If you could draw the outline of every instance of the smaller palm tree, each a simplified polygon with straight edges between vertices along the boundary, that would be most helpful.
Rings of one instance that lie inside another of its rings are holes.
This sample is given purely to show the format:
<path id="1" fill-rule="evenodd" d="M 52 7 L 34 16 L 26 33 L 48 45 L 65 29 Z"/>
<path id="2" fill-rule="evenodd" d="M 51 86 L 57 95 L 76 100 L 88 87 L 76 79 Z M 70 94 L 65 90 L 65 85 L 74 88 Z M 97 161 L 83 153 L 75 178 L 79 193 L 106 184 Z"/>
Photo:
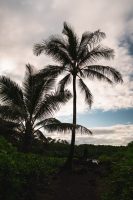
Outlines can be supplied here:
<path id="1" fill-rule="evenodd" d="M 9 78 L 5 76 L 0 76 L 0 99 L 2 103 L 0 106 L 0 115 L 3 119 L 10 120 L 10 122 L 17 124 L 17 130 L 20 136 L 23 140 L 23 150 L 27 152 L 28 150 L 29 152 L 33 139 L 37 137 L 45 140 L 46 139 L 40 129 L 44 128 L 48 131 L 68 131 L 72 129 L 73 125 L 68 123 L 62 123 L 58 120 L 52 117 L 54 112 L 58 110 L 62 104 L 65 104 L 71 97 L 71 93 L 67 90 L 59 93 L 58 91 L 52 92 L 55 82 L 55 78 L 38 79 L 38 74 L 29 63 L 26 67 L 26 72 L 22 87 L 20 87 L 17 83 L 13 81 Z M 83 127 L 84 132 L 90 131 Z M 81 128 L 79 125 L 75 128 L 79 129 Z"/>

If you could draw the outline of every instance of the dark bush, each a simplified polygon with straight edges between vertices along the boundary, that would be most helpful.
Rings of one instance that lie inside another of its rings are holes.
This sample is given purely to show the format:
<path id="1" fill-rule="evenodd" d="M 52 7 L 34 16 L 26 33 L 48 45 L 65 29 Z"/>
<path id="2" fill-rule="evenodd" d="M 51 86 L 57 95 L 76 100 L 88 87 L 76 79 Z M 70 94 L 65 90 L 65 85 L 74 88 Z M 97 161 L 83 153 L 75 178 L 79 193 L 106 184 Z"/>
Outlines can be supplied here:
<path id="1" fill-rule="evenodd" d="M 0 138 L 0 199 L 9 200 L 32 200 L 36 199 L 37 192 L 43 185 L 43 187 L 47 185 L 48 183 L 48 175 L 55 172 L 59 167 L 63 164 L 64 160 L 59 158 L 49 157 L 45 157 L 37 155 L 31 154 L 18 153 L 15 149 L 2 138 Z"/>

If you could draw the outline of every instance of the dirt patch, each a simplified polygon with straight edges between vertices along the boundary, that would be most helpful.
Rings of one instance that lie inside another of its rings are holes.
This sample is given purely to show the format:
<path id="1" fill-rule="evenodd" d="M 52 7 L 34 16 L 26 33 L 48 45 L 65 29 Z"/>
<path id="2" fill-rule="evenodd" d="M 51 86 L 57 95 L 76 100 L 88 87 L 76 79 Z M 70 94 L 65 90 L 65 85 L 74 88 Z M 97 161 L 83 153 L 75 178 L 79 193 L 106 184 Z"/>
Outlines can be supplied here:
<path id="1" fill-rule="evenodd" d="M 49 182 L 47 187 L 45 188 L 45 192 L 41 193 L 38 198 L 40 200 L 84 200 L 100 200 L 100 198 L 98 192 L 98 174 L 96 168 L 95 170 L 93 169 L 85 170 L 87 169 L 78 169 L 71 173 L 61 173 L 51 178 Z"/>

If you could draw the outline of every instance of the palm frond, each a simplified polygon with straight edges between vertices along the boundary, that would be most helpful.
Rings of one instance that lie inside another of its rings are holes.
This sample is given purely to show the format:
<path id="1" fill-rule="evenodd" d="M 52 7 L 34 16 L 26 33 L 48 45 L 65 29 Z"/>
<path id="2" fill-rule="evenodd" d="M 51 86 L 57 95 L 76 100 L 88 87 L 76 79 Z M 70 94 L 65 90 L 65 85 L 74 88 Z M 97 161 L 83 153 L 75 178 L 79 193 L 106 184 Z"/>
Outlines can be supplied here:
<path id="1" fill-rule="evenodd" d="M 54 89 L 56 78 L 54 77 L 48 77 L 43 79 L 43 84 L 42 90 L 46 95 L 47 93 L 48 92 L 49 92 Z M 40 86 L 38 85 L 39 86 L 35 89 L 38 90 Z M 38 79 L 37 82 L 38 82 L 42 81 L 42 79 L 39 81 Z"/>
<path id="2" fill-rule="evenodd" d="M 26 99 L 26 102 L 27 110 L 30 116 L 32 117 L 33 114 L 36 110 L 36 108 L 39 103 L 42 99 L 44 92 L 44 80 L 42 79 L 43 80 L 38 80 L 38 81 L 35 85 L 35 81 L 33 85 L 34 89 L 28 92 L 31 94 L 30 98 Z"/>
<path id="3" fill-rule="evenodd" d="M 44 134 L 43 135 L 42 131 L 38 130 L 35 130 L 34 135 L 35 138 L 44 142 L 47 143 L 48 141 Z"/>
<path id="4" fill-rule="evenodd" d="M 51 124 L 61 123 L 58 119 L 54 118 L 49 118 L 42 120 L 37 123 L 36 123 L 35 127 L 40 126 L 44 125 L 42 126 L 46 125 Z"/>
<path id="5" fill-rule="evenodd" d="M 105 33 L 100 31 L 101 30 L 98 30 L 94 32 L 90 32 L 88 31 L 83 33 L 82 36 L 80 44 L 80 48 L 78 49 L 85 47 L 87 46 L 85 45 L 89 45 L 90 46 L 96 44 L 106 37 L 106 34 Z"/>
<path id="6" fill-rule="evenodd" d="M 38 43 L 34 45 L 33 49 L 33 53 L 37 56 L 45 52 L 45 41 L 40 42 L 42 43 Z"/>
<path id="7" fill-rule="evenodd" d="M 12 121 L 6 120 L 2 118 L 0 118 L 0 127 L 2 127 L 6 129 L 14 129 L 19 127 L 20 125 L 17 123 Z"/>
<path id="8" fill-rule="evenodd" d="M 34 93 L 32 94 L 31 105 L 30 114 L 32 117 L 32 114 L 36 113 L 37 108 L 38 110 L 38 105 L 40 105 L 40 104 L 48 93 L 54 88 L 55 78 L 48 78 L 38 79 L 38 76 L 35 81 L 34 88 Z"/>
<path id="9" fill-rule="evenodd" d="M 92 134 L 92 132 L 88 129 L 85 127 L 81 125 L 76 125 L 74 126 L 73 124 L 69 123 L 54 123 L 56 124 L 52 124 L 44 125 L 44 129 L 45 129 L 50 132 L 56 132 L 54 131 L 66 133 L 72 133 L 70 132 L 74 129 L 72 128 L 75 128 L 77 133 L 86 134 Z"/>
<path id="10" fill-rule="evenodd" d="M 89 89 L 83 81 L 82 79 L 79 79 L 79 85 L 82 93 L 83 91 L 85 95 L 85 100 L 87 104 L 91 107 L 91 106 L 93 102 L 93 97 Z"/>
<path id="11" fill-rule="evenodd" d="M 80 77 L 85 78 L 84 74 L 81 67 L 81 70 L 79 66 L 77 68 L 77 76 Z"/>
<path id="12" fill-rule="evenodd" d="M 26 102 L 26 105 L 29 106 L 29 105 L 33 95 L 31 94 L 33 94 L 34 86 L 34 78 L 33 74 L 34 74 L 33 66 L 29 64 L 27 64 L 26 67 L 26 71 L 24 80 L 23 85 L 23 91 Z"/>
<path id="13" fill-rule="evenodd" d="M 65 39 L 61 36 L 57 35 L 55 35 L 57 36 L 53 35 L 49 37 L 49 40 L 53 42 L 51 43 L 53 43 L 59 47 L 65 50 L 66 52 L 67 50 L 67 43 Z"/>
<path id="14" fill-rule="evenodd" d="M 81 56 L 83 53 L 83 51 L 86 51 L 87 45 L 89 45 L 89 49 L 90 49 L 94 48 L 95 44 L 99 43 L 100 41 L 106 37 L 105 33 L 100 31 L 101 30 L 98 30 L 94 32 L 86 32 L 82 34 L 82 36 L 81 41 L 79 46 L 78 57 L 83 57 Z"/>
<path id="15" fill-rule="evenodd" d="M 45 41 L 41 42 L 43 43 L 39 45 L 40 44 L 36 44 L 34 48 L 34 53 L 35 51 L 37 56 L 38 55 L 42 53 L 43 52 L 45 52 L 45 54 L 51 56 L 54 60 L 59 62 L 63 64 L 63 65 L 70 64 L 71 64 L 71 60 L 69 54 L 67 53 L 69 52 L 65 50 L 67 49 L 65 49 L 60 45 L 56 42 L 55 43 L 55 39 L 52 37 L 54 36 L 50 37 L 49 38 L 49 39 Z M 38 52 L 40 53 L 37 53 Z"/>
<path id="16" fill-rule="evenodd" d="M 59 91 L 63 92 L 65 88 L 71 81 L 71 74 L 70 73 L 68 74 L 63 78 L 59 81 L 58 88 Z"/>
<path id="17" fill-rule="evenodd" d="M 19 134 L 18 136 L 18 132 L 19 124 L 18 123 L 7 120 L 0 118 L 0 135 L 1 135 L 7 139 L 9 141 L 13 141 L 18 138 Z"/>
<path id="18" fill-rule="evenodd" d="M 61 74 L 65 71 L 65 66 L 51 65 L 49 65 L 39 71 L 38 76 L 38 78 L 42 79 L 43 78 L 48 78 L 48 77 L 52 78 L 53 77 L 54 78 Z"/>
<path id="19" fill-rule="evenodd" d="M 21 89 L 18 84 L 13 81 L 9 78 L 5 76 L 0 76 L 0 100 L 5 103 L 8 103 L 17 105 L 21 107 L 22 107 L 24 103 L 23 98 L 23 93 Z"/>
<path id="20" fill-rule="evenodd" d="M 0 105 L 0 114 L 1 118 L 11 120 L 15 120 L 24 119 L 25 118 L 25 114 L 24 116 L 25 113 L 22 113 L 22 110 L 18 107 L 14 105 L 15 106 Z"/>
<path id="21" fill-rule="evenodd" d="M 84 76 L 85 76 L 93 80 L 95 78 L 99 79 L 97 80 L 108 82 L 109 84 L 113 84 L 113 81 L 109 78 L 103 74 L 94 70 L 90 69 L 84 69 L 82 70 L 84 74 Z"/>
<path id="22" fill-rule="evenodd" d="M 44 80 L 38 79 L 37 81 L 37 77 L 38 77 L 34 70 L 34 66 L 33 66 L 29 64 L 27 66 L 26 64 L 26 69 L 25 78 L 23 84 L 23 91 L 25 103 L 26 108 L 30 115 L 34 112 L 35 107 L 37 104 L 43 92 L 42 93 L 42 89 L 44 85 Z"/>
<path id="23" fill-rule="evenodd" d="M 55 111 L 59 110 L 60 106 L 61 105 L 66 103 L 71 97 L 71 93 L 67 90 L 63 91 L 65 92 L 60 92 L 60 94 L 57 90 L 57 92 L 46 95 L 44 100 L 39 104 L 41 105 L 38 105 L 38 109 L 35 116 L 35 119 L 43 117 L 43 115 L 47 116 L 48 115 L 52 115 Z"/>
<path id="24" fill-rule="evenodd" d="M 64 23 L 64 27 L 62 32 L 66 37 L 67 35 L 68 44 L 68 46 L 67 44 L 69 54 L 73 60 L 75 60 L 77 56 L 77 52 L 78 46 L 79 44 L 78 39 L 76 34 L 70 25 L 68 25 L 65 21 Z"/>
<path id="25" fill-rule="evenodd" d="M 108 60 L 113 58 L 114 56 L 114 50 L 110 48 L 104 47 L 103 47 L 100 45 L 98 45 L 98 46 L 94 48 L 90 51 L 88 50 L 87 54 L 86 51 L 84 57 L 83 55 L 79 64 L 81 66 L 82 66 L 86 64 L 91 63 L 95 61 L 97 61 L 102 58 L 106 59 Z"/>
<path id="26" fill-rule="evenodd" d="M 121 74 L 116 70 L 113 68 L 109 66 L 95 65 L 89 65 L 91 66 L 87 66 L 83 69 L 92 70 L 99 72 L 108 77 L 108 76 L 112 78 L 114 82 L 118 83 L 116 82 L 118 82 L 122 83 L 123 81 Z"/>
<path id="27" fill-rule="evenodd" d="M 57 35 L 55 36 L 56 35 L 52 36 L 54 35 L 50 36 L 48 41 L 51 41 L 58 46 L 63 49 L 66 50 L 66 44 L 65 46 L 66 42 L 63 37 Z M 38 44 L 35 44 L 33 48 L 33 53 L 38 56 L 39 55 L 45 52 L 46 44 L 45 45 L 46 41 L 43 40 L 42 43 Z"/>

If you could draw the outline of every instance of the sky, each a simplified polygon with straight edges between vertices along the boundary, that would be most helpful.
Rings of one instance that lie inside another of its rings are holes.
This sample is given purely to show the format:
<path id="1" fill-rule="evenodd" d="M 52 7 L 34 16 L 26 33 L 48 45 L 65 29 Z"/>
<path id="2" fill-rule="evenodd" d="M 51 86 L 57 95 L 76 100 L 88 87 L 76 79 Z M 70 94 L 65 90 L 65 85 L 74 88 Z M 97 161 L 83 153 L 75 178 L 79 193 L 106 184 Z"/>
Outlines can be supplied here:
<path id="1" fill-rule="evenodd" d="M 78 123 L 87 127 L 93 131 L 93 136 L 85 136 L 77 135 L 76 142 L 78 144 L 84 143 L 93 144 L 125 145 L 133 140 L 133 14 L 132 10 L 133 6 L 133 0 L 80 0 L 30 0 L 0 0 L 0 74 L 9 76 L 20 84 L 24 76 L 25 69 L 25 65 L 29 63 L 40 69 L 54 62 L 47 56 L 43 55 L 36 57 L 33 53 L 33 48 L 34 44 L 46 39 L 51 35 L 56 34 L 62 34 L 63 22 L 65 21 L 72 25 L 74 29 L 79 36 L 79 38 L 84 31 L 95 31 L 99 29 L 106 33 L 107 38 L 103 41 L 103 45 L 107 46 L 115 50 L 115 58 L 110 61 L 101 60 L 98 64 L 109 65 L 120 71 L 123 77 L 124 83 L 113 86 L 111 86 L 106 83 L 95 80 L 93 82 L 86 79 L 85 81 L 94 96 L 94 102 L 91 111 L 85 103 L 79 88 L 78 91 L 78 118 L 77 116 Z M 61 108 L 59 112 L 55 114 L 57 118 L 65 122 L 72 122 L 72 99 L 65 106 Z M 51 136 L 58 138 L 59 137 L 70 140 L 70 135 L 60 135 L 55 133 Z"/>

